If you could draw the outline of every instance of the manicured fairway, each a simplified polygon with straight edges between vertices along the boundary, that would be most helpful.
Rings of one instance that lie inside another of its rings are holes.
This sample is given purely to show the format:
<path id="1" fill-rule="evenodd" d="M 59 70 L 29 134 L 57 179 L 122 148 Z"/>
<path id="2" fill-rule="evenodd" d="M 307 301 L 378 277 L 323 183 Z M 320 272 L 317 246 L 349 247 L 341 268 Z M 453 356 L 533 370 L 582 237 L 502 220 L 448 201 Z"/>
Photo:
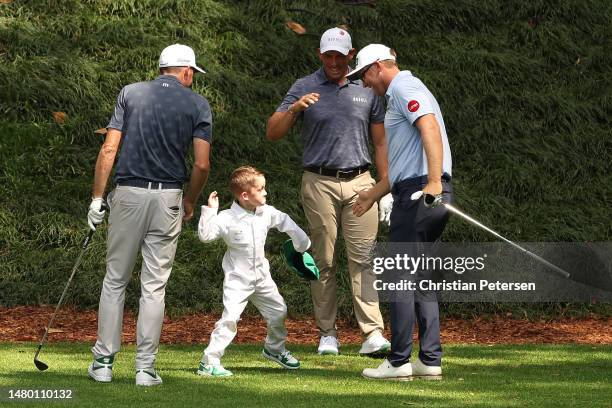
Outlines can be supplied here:
<path id="1" fill-rule="evenodd" d="M 194 374 L 202 349 L 198 346 L 162 346 L 158 360 L 158 369 L 165 383 L 160 387 L 138 388 L 134 385 L 133 361 L 134 346 L 128 346 L 118 355 L 114 369 L 114 378 L 112 384 L 96 384 L 87 377 L 86 370 L 90 361 L 89 344 L 76 343 L 46 345 L 40 359 L 51 366 L 47 372 L 38 372 L 33 364 L 34 344 L 0 344 L 0 388 L 6 399 L 8 388 L 33 389 L 72 389 L 74 398 L 71 402 L 28 403 L 22 406 L 122 407 L 249 407 L 253 406 L 364 407 L 398 406 L 419 407 L 447 407 L 470 406 L 495 407 L 571 407 L 612 407 L 612 346 L 543 345 L 513 346 L 445 345 L 444 379 L 440 381 L 415 380 L 408 382 L 375 381 L 363 379 L 359 374 L 363 368 L 377 365 L 381 360 L 358 357 L 357 346 L 343 346 L 343 355 L 322 357 L 314 354 L 314 347 L 291 347 L 294 354 L 301 359 L 302 368 L 297 371 L 283 370 L 260 356 L 261 347 L 253 345 L 232 345 L 224 359 L 225 366 L 236 374 L 232 377 L 222 379 L 202 378 Z M 7 402 L 4 398 L 0 406 L 21 406 L 19 402 Z"/>

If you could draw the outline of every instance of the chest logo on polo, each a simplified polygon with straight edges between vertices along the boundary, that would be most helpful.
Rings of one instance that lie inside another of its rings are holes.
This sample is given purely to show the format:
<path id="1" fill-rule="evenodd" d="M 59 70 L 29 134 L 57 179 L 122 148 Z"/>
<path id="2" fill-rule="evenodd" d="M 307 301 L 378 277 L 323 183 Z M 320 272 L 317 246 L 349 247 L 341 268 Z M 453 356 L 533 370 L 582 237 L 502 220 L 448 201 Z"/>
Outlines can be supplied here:
<path id="1" fill-rule="evenodd" d="M 408 110 L 413 113 L 417 111 L 420 107 L 420 106 L 419 102 L 415 100 L 412 100 L 408 102 L 407 107 Z"/>
<path id="2" fill-rule="evenodd" d="M 353 102 L 362 103 L 367 103 L 367 98 L 363 97 L 361 97 L 353 96 L 352 98 Z"/>

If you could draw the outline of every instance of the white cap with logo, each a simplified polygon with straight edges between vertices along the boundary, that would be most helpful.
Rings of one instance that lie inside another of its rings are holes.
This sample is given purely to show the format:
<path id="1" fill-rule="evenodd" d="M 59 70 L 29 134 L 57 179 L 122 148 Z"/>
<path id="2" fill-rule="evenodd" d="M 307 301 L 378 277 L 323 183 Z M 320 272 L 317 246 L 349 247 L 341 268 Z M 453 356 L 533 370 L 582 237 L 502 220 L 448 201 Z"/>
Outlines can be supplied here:
<path id="1" fill-rule="evenodd" d="M 345 76 L 351 80 L 360 79 L 363 72 L 372 64 L 378 61 L 391 60 L 395 61 L 396 59 L 392 53 L 390 48 L 381 44 L 370 44 L 359 51 L 357 55 L 357 67 Z"/>
<path id="2" fill-rule="evenodd" d="M 206 72 L 196 65 L 195 54 L 192 48 L 181 44 L 174 44 L 167 47 L 161 52 L 159 60 L 159 68 L 168 67 L 181 67 L 188 66 L 202 73 Z"/>
<path id="3" fill-rule="evenodd" d="M 337 27 L 326 30 L 321 37 L 320 42 L 320 53 L 324 53 L 328 51 L 338 51 L 344 55 L 348 55 L 349 51 L 353 48 L 351 38 L 349 34 L 346 30 Z"/>

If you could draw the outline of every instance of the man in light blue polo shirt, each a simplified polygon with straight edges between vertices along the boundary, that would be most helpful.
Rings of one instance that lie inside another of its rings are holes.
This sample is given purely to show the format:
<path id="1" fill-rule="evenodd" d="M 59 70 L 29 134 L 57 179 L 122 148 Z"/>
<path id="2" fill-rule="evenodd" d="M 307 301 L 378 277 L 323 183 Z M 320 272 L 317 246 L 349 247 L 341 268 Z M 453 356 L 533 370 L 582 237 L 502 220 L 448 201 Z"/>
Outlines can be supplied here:
<path id="1" fill-rule="evenodd" d="M 387 100 L 387 111 L 385 117 L 385 127 L 388 146 L 389 178 L 378 183 L 370 190 L 359 192 L 359 198 L 353 208 L 355 214 L 360 217 L 377 199 L 392 191 L 394 202 L 390 220 L 389 242 L 416 243 L 405 245 L 410 248 L 439 240 L 449 217 L 445 207 L 426 208 L 423 200 L 412 200 L 413 194 L 420 191 L 426 194 L 441 196 L 444 202 L 452 203 L 453 198 L 451 182 L 452 168 L 451 154 L 441 110 L 435 98 L 422 82 L 408 71 L 400 71 L 396 63 L 395 53 L 385 45 L 371 44 L 361 50 L 357 57 L 358 63 L 356 69 L 349 74 L 348 78 L 362 78 L 365 86 L 373 89 L 377 95 L 384 95 Z M 363 376 L 369 378 L 406 378 L 415 376 L 440 377 L 442 373 L 441 366 L 442 349 L 440 341 L 439 312 L 435 292 L 417 290 L 404 293 L 401 299 L 390 302 L 391 332 L 391 354 L 378 368 L 363 370 Z M 420 348 L 418 358 L 410 362 L 412 347 L 412 335 L 416 317 L 418 321 Z M 418 271 L 417 279 L 427 278 L 427 271 Z"/>
<path id="2" fill-rule="evenodd" d="M 356 319 L 365 339 L 359 353 L 370 354 L 388 351 L 389 343 L 383 336 L 383 321 L 377 299 L 365 299 L 362 295 L 362 282 L 373 276 L 370 258 L 371 249 L 376 239 L 378 221 L 375 207 L 359 218 L 352 213 L 352 206 L 357 198 L 355 190 L 370 187 L 376 183 L 368 171 L 372 161 L 369 151 L 370 137 L 374 146 L 375 163 L 380 179 L 387 179 L 387 160 L 384 127 L 384 111 L 382 99 L 363 86 L 360 80 L 349 80 L 344 77 L 349 71 L 348 65 L 355 53 L 349 33 L 338 27 L 327 30 L 322 36 L 318 54 L 323 66 L 315 72 L 296 81 L 268 121 L 266 136 L 271 140 L 283 139 L 298 119 L 302 119 L 303 163 L 304 171 L 301 188 L 302 203 L 309 226 L 313 256 L 320 270 L 320 279 L 311 284 L 315 318 L 320 333 L 319 354 L 338 354 L 339 345 L 336 324 L 337 301 L 336 292 L 336 243 L 339 229 L 343 235 L 347 250 L 348 265 Z"/>

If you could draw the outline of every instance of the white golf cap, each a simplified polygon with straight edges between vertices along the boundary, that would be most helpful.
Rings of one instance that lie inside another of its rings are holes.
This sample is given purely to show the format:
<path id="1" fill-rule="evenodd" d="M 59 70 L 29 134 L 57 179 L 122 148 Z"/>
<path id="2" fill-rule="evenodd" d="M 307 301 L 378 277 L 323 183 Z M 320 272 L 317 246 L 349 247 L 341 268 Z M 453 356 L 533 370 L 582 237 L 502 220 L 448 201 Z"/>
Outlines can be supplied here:
<path id="1" fill-rule="evenodd" d="M 328 51 L 338 51 L 344 55 L 348 55 L 349 51 L 353 48 L 351 38 L 349 34 L 346 30 L 337 27 L 326 30 L 321 37 L 320 42 L 320 53 L 324 53 Z"/>
<path id="2" fill-rule="evenodd" d="M 396 59 L 392 53 L 390 48 L 381 44 L 370 44 L 359 51 L 357 55 L 357 67 L 345 76 L 351 80 L 360 79 L 363 72 L 372 64 L 378 61 L 391 60 L 395 61 Z"/>
<path id="3" fill-rule="evenodd" d="M 161 52 L 159 60 L 159 67 L 183 67 L 188 66 L 202 73 L 206 72 L 196 65 L 195 54 L 192 48 L 181 44 L 174 44 L 167 47 Z"/>

